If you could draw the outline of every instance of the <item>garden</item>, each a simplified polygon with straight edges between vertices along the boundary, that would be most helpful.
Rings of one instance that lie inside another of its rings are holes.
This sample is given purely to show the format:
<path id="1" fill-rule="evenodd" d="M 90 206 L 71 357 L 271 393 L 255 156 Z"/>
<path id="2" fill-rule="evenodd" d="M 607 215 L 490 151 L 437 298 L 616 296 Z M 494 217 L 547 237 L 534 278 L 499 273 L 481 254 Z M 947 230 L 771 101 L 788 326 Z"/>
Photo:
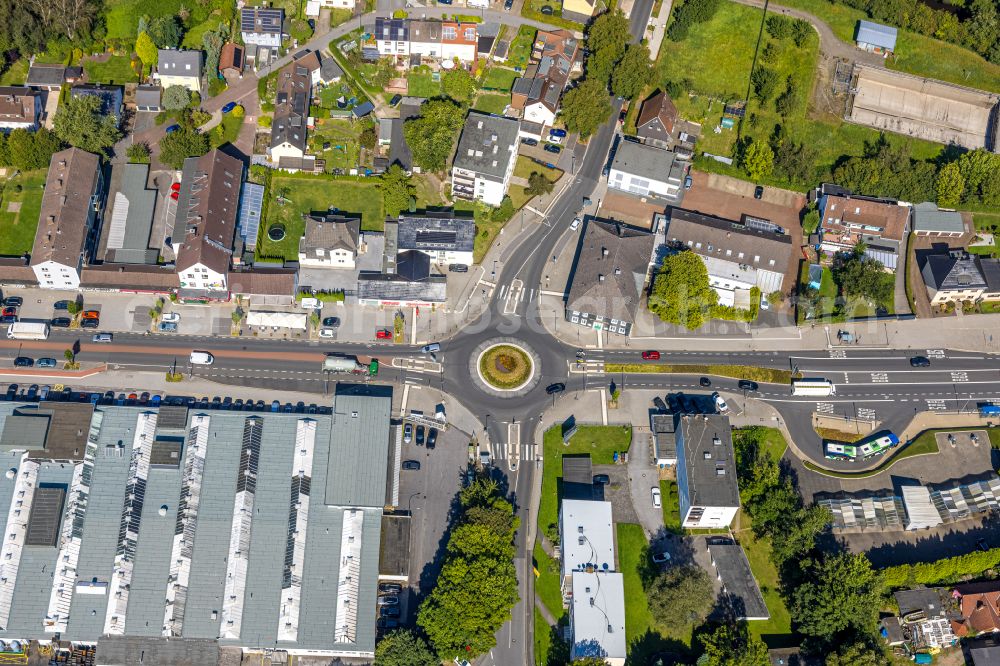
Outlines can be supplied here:
<path id="1" fill-rule="evenodd" d="M 21 256 L 32 250 L 38 222 L 47 172 L 46 168 L 32 171 L 22 172 L 6 181 L 0 195 L 0 256 Z"/>
<path id="2" fill-rule="evenodd" d="M 358 167 L 361 156 L 360 136 L 362 131 L 361 122 L 345 119 L 319 118 L 315 120 L 316 127 L 308 133 L 309 152 L 326 161 L 325 170 L 329 173 L 333 173 L 335 169 L 340 169 L 342 173 L 348 173 L 350 169 Z"/>
<path id="3" fill-rule="evenodd" d="M 491 387 L 502 390 L 514 390 L 520 388 L 531 379 L 534 371 L 532 359 L 528 353 L 519 347 L 507 344 L 500 344 L 487 349 L 481 356 L 479 360 L 479 372 L 482 379 Z"/>
<path id="4" fill-rule="evenodd" d="M 506 65 L 515 69 L 519 68 L 523 71 L 527 67 L 532 53 L 536 29 L 530 26 L 525 25 L 519 27 L 518 31 L 510 43 Z"/>
<path id="5" fill-rule="evenodd" d="M 82 61 L 88 82 L 95 83 L 122 85 L 126 83 L 136 82 L 140 79 L 129 56 L 123 56 L 106 54 Z"/>

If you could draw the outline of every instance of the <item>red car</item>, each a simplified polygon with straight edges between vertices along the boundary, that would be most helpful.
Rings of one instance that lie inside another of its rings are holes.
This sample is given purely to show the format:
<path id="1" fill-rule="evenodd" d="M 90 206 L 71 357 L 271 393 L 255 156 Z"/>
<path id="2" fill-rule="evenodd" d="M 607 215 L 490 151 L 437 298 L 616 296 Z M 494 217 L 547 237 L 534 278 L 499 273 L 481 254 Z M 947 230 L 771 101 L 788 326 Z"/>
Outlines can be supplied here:
<path id="1" fill-rule="evenodd" d="M 171 198 L 176 201 L 179 199 L 179 192 L 175 191 L 173 192 L 171 192 Z"/>
<path id="2" fill-rule="evenodd" d="M 15 316 L 17 313 L 17 307 L 5 307 L 2 311 L 2 316 Z"/>
<path id="3" fill-rule="evenodd" d="M 660 352 L 653 350 L 651 351 L 646 351 L 642 352 L 642 360 L 660 360 Z"/>
<path id="4" fill-rule="evenodd" d="M 176 182 L 172 184 L 170 189 L 173 191 L 179 191 L 181 184 L 178 182 Z"/>
<path id="5" fill-rule="evenodd" d="M 392 332 L 387 329 L 381 329 L 376 331 L 376 339 L 392 339 Z"/>

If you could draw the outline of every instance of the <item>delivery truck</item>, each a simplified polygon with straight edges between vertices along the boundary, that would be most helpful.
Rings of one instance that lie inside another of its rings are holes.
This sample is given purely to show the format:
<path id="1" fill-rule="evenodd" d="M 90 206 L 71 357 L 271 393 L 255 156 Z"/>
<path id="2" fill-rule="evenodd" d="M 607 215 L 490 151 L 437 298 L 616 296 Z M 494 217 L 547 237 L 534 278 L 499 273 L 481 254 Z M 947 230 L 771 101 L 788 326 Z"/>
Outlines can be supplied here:
<path id="1" fill-rule="evenodd" d="M 50 331 L 49 324 L 42 322 L 14 322 L 8 327 L 7 336 L 10 339 L 27 340 L 44 340 L 48 338 Z"/>
<path id="2" fill-rule="evenodd" d="M 349 374 L 366 375 L 370 377 L 376 376 L 378 372 L 378 360 L 374 358 L 367 360 L 359 360 L 357 356 L 342 354 L 330 354 L 325 357 L 323 364 L 322 370 L 326 372 L 338 374 Z"/>

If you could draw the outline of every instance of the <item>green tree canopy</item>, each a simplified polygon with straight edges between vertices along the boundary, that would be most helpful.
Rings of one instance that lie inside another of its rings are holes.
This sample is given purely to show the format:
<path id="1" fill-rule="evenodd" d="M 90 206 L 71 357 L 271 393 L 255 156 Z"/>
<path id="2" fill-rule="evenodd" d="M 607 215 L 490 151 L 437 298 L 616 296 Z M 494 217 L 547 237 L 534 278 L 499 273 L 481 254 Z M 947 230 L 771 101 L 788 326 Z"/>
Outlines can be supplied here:
<path id="1" fill-rule="evenodd" d="M 826 655 L 825 666 L 887 666 L 891 663 L 885 654 L 881 646 L 873 642 L 860 642 L 838 647 L 837 651 Z"/>
<path id="2" fill-rule="evenodd" d="M 138 142 L 131 144 L 127 149 L 126 154 L 129 163 L 142 164 L 148 164 L 150 160 L 150 148 L 146 143 Z"/>
<path id="3" fill-rule="evenodd" d="M 158 51 L 155 44 L 147 32 L 140 32 L 136 40 L 135 47 L 135 51 L 145 67 L 151 68 L 157 64 L 158 60 Z"/>
<path id="4" fill-rule="evenodd" d="M 743 153 L 741 161 L 741 165 L 752 181 L 759 181 L 772 173 L 774 164 L 774 154 L 771 148 L 766 142 L 758 140 L 753 140 L 747 147 Z"/>
<path id="5" fill-rule="evenodd" d="M 44 168 L 49 166 L 52 155 L 63 147 L 62 141 L 52 132 L 45 128 L 41 128 L 34 133 L 22 128 L 14 129 L 7 137 L 6 151 L 10 166 L 25 170 Z"/>
<path id="6" fill-rule="evenodd" d="M 191 93 L 186 87 L 179 85 L 173 85 L 163 90 L 161 103 L 166 110 L 178 110 L 183 109 L 189 105 L 191 101 Z"/>
<path id="7" fill-rule="evenodd" d="M 854 252 L 841 254 L 836 257 L 832 270 L 833 278 L 846 294 L 863 298 L 875 304 L 885 304 L 891 301 L 894 287 L 891 273 L 886 272 L 882 264 L 875 259 L 865 255 L 862 248 L 856 248 Z"/>
<path id="8" fill-rule="evenodd" d="M 704 651 L 704 658 L 698 662 L 700 666 L 769 666 L 770 662 L 767 645 L 758 637 L 751 634 L 745 621 L 736 621 L 717 626 L 713 631 L 700 637 Z"/>
<path id="9" fill-rule="evenodd" d="M 681 634 L 705 619 L 714 600 L 714 591 L 707 573 L 701 567 L 690 565 L 668 567 L 653 579 L 646 590 L 649 607 L 655 622 L 663 629 L 673 634 Z"/>
<path id="10" fill-rule="evenodd" d="M 387 634 L 377 643 L 375 651 L 374 666 L 440 666 L 440 661 L 422 638 L 411 631 L 402 629 L 393 631 Z"/>
<path id="11" fill-rule="evenodd" d="M 586 63 L 587 76 L 598 80 L 606 86 L 610 79 L 615 66 L 625 53 L 626 46 L 631 40 L 628 21 L 620 11 L 602 13 L 592 22 L 586 36 L 586 43 L 589 53 Z"/>
<path id="12" fill-rule="evenodd" d="M 587 138 L 597 130 L 611 115 L 612 109 L 606 88 L 602 83 L 597 80 L 588 77 L 584 82 L 564 94 L 560 112 L 568 130 L 580 134 L 581 138 Z"/>
<path id="13" fill-rule="evenodd" d="M 60 105 L 54 119 L 54 131 L 58 137 L 69 144 L 95 154 L 102 154 L 121 137 L 116 118 L 112 115 L 102 113 L 102 100 L 95 96 L 88 95 L 80 97 L 71 97 Z"/>
<path id="14" fill-rule="evenodd" d="M 442 77 L 442 90 L 447 96 L 460 103 L 468 102 L 474 96 L 476 89 L 476 85 L 474 80 L 467 70 L 463 68 L 457 68 L 446 72 Z"/>
<path id="15" fill-rule="evenodd" d="M 155 44 L 160 48 L 176 48 L 179 46 L 183 33 L 181 26 L 178 21 L 176 16 L 172 15 L 167 15 L 149 19 L 146 31 Z"/>
<path id="16" fill-rule="evenodd" d="M 218 69 L 221 50 L 225 42 L 225 38 L 222 32 L 211 30 L 203 34 L 202 41 L 205 54 L 205 68 L 206 74 L 209 78 L 218 76 Z"/>
<path id="17" fill-rule="evenodd" d="M 525 193 L 531 196 L 539 196 L 547 194 L 553 190 L 554 184 L 550 181 L 542 174 L 538 172 L 532 172 L 529 176 L 529 185 L 524 188 Z"/>
<path id="18" fill-rule="evenodd" d="M 27 3 L 16 0 L 0 0 L 0 16 L 4 17 L 0 24 L 0 51 L 7 52 L 17 50 L 23 55 L 27 55 L 41 51 L 45 45 L 46 39 L 45 25 L 42 20 Z"/>
<path id="19" fill-rule="evenodd" d="M 184 160 L 189 157 L 198 157 L 208 152 L 210 146 L 208 135 L 200 133 L 195 129 L 183 126 L 178 130 L 166 135 L 159 143 L 160 151 L 160 161 L 175 169 L 182 168 Z"/>
<path id="20" fill-rule="evenodd" d="M 937 202 L 939 206 L 950 208 L 957 206 L 961 202 L 966 185 L 958 162 L 951 162 L 943 166 L 938 173 L 936 182 Z"/>
<path id="21" fill-rule="evenodd" d="M 796 620 L 799 633 L 816 641 L 821 647 L 831 648 L 855 637 L 875 637 L 881 602 L 882 578 L 863 553 L 843 553 L 837 555 L 827 556 L 809 570 L 803 582 L 794 591 L 792 598 L 792 615 Z"/>
<path id="22" fill-rule="evenodd" d="M 773 97 L 777 89 L 778 81 L 778 76 L 776 72 L 770 68 L 758 65 L 753 71 L 751 78 L 751 83 L 756 97 L 764 104 Z"/>
<path id="23" fill-rule="evenodd" d="M 649 309 L 663 320 L 693 330 L 701 326 L 710 307 L 718 303 L 718 295 L 709 285 L 707 269 L 698 255 L 688 251 L 682 251 L 665 258 L 653 283 L 652 291 L 649 297 Z"/>
<path id="24" fill-rule="evenodd" d="M 410 178 L 399 164 L 392 164 L 386 172 L 379 179 L 378 187 L 381 192 L 386 215 L 396 217 L 401 212 L 409 209 L 411 201 L 415 194 L 415 189 Z"/>
<path id="25" fill-rule="evenodd" d="M 432 99 L 422 105 L 419 117 L 406 120 L 404 124 L 404 135 L 409 146 L 415 163 L 426 171 L 443 171 L 455 142 L 456 137 L 464 122 L 464 115 L 460 107 L 455 102 L 445 99 Z"/>
<path id="26" fill-rule="evenodd" d="M 614 94 L 626 99 L 636 98 L 649 83 L 652 77 L 652 70 L 648 47 L 641 44 L 630 44 L 624 55 L 615 67 L 611 81 L 611 89 Z"/>

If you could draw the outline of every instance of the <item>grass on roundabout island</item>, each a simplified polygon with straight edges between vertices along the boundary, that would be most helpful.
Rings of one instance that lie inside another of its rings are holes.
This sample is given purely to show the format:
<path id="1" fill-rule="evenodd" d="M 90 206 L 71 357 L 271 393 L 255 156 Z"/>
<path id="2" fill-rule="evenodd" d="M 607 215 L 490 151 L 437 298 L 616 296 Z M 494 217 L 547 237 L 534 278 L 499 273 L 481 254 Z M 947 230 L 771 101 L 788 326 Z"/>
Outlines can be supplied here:
<path id="1" fill-rule="evenodd" d="M 489 348 L 482 355 L 479 362 L 479 370 L 482 377 L 487 384 L 495 388 L 508 390 L 517 388 L 527 382 L 532 373 L 532 362 L 530 356 L 523 350 L 508 344 L 501 344 Z"/>

